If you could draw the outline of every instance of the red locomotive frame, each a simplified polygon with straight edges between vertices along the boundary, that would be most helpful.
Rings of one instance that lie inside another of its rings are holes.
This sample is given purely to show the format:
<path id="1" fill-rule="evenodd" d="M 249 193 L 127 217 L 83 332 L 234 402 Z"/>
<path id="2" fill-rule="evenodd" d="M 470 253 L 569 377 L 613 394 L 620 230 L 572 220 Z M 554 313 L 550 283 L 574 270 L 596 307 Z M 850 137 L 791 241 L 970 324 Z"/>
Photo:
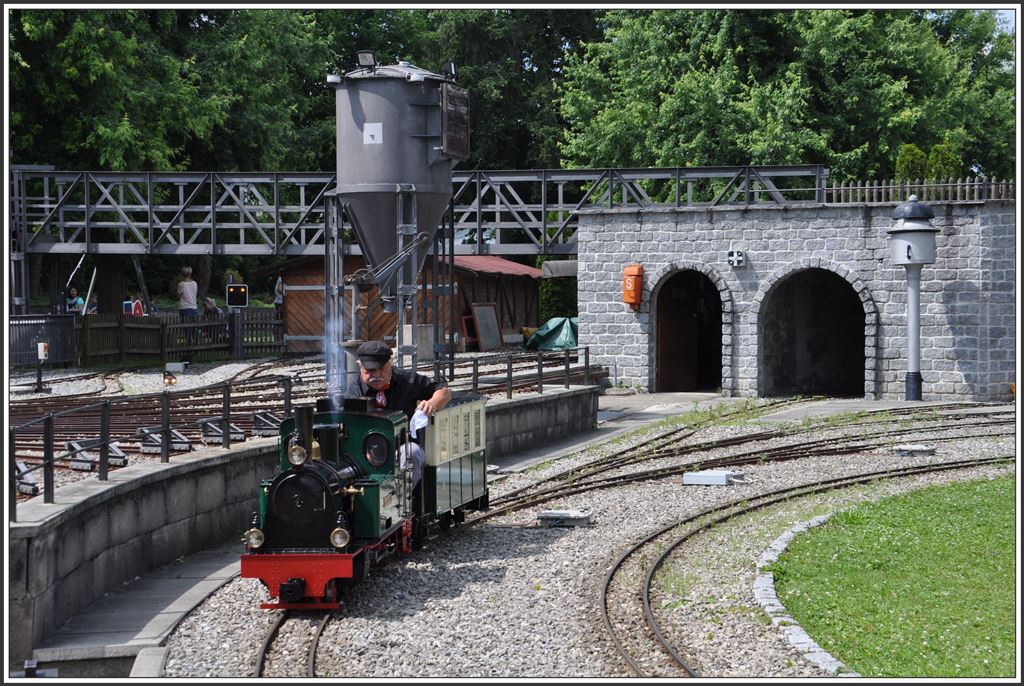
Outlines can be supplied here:
<path id="1" fill-rule="evenodd" d="M 388 541 L 397 535 L 402 554 L 411 553 L 412 518 L 405 520 L 388 535 L 379 542 L 362 546 L 352 553 L 279 553 L 241 554 L 241 578 L 259 578 L 272 594 L 290 579 L 302 579 L 304 583 L 304 598 L 323 598 L 327 583 L 334 579 L 352 579 L 357 558 L 371 551 L 385 547 Z M 266 602 L 259 605 L 263 609 L 338 609 L 339 601 L 313 600 L 294 603 Z"/>

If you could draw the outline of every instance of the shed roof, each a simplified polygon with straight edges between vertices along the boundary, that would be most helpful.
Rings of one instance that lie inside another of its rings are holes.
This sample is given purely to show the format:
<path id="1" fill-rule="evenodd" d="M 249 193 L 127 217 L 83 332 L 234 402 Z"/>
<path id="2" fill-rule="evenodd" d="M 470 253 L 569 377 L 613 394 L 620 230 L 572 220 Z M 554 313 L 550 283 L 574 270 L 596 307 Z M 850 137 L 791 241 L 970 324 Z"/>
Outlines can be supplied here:
<path id="1" fill-rule="evenodd" d="M 482 255 L 454 255 L 454 261 L 455 267 L 469 271 L 475 274 L 484 273 L 489 273 L 520 276 L 525 276 L 536 279 L 541 277 L 542 270 L 499 257 Z"/>

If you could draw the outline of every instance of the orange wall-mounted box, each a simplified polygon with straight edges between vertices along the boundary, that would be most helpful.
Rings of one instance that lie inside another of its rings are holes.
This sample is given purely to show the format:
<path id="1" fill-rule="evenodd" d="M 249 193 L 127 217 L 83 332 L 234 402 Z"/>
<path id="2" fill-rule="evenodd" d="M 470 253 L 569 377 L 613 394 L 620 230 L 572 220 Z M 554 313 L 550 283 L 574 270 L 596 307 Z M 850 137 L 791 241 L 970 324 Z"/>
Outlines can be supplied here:
<path id="1" fill-rule="evenodd" d="M 639 308 L 642 300 L 643 286 L 643 266 L 640 264 L 630 264 L 625 267 L 623 279 L 623 301 L 635 310 Z"/>

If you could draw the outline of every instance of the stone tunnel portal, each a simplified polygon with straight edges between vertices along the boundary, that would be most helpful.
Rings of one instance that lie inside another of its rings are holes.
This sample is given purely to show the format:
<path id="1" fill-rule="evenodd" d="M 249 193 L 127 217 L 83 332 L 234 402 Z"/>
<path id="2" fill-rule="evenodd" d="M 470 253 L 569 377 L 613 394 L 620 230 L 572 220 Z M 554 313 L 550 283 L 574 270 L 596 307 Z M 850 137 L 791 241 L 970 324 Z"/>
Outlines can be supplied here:
<path id="1" fill-rule="evenodd" d="M 722 301 L 718 290 L 708 277 L 698 271 L 686 270 L 672 275 L 660 289 L 657 300 L 657 342 L 656 387 L 658 392 L 689 391 L 714 391 L 722 386 Z"/>
<path id="2" fill-rule="evenodd" d="M 864 309 L 852 286 L 839 276 L 827 270 L 814 268 L 798 272 L 781 281 L 765 300 L 759 320 L 758 334 L 759 352 L 759 396 L 764 397 L 798 395 L 824 395 L 836 397 L 864 397 L 865 359 Z"/>

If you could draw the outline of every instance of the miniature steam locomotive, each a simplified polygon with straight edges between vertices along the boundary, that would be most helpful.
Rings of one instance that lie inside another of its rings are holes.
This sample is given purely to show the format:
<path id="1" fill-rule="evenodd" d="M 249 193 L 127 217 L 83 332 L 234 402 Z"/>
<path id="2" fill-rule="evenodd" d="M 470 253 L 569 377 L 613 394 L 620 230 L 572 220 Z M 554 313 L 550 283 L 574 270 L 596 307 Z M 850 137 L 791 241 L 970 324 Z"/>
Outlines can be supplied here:
<path id="1" fill-rule="evenodd" d="M 372 399 L 322 398 L 313 406 L 300 407 L 280 425 L 279 468 L 273 476 L 261 483 L 258 511 L 254 512 L 243 539 L 246 551 L 241 557 L 241 577 L 260 579 L 276 602 L 262 603 L 264 609 L 337 609 L 342 590 L 365 580 L 371 568 L 396 555 L 404 555 L 421 548 L 429 532 L 463 521 L 467 511 L 487 510 L 485 400 L 477 395 L 456 394 L 446 408 L 436 413 L 418 438 L 427 458 L 420 482 L 413 488 L 411 459 L 406 465 L 398 446 L 413 439 L 405 413 L 374 409 Z"/>

